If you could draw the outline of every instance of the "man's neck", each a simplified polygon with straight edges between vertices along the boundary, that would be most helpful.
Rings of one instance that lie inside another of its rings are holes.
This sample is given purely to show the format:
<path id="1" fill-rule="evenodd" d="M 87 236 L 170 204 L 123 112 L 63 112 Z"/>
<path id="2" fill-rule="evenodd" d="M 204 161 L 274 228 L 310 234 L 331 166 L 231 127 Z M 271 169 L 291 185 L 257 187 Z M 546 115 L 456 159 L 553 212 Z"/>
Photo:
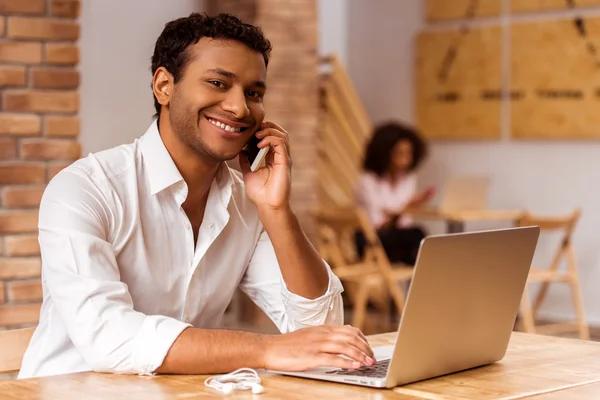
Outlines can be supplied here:
<path id="1" fill-rule="evenodd" d="M 179 140 L 176 135 L 172 130 L 168 117 L 161 116 L 159 120 L 158 127 L 160 135 L 166 148 L 187 185 L 188 189 L 188 194 L 186 202 L 190 201 L 200 200 L 206 197 L 210 189 L 212 182 L 215 177 L 221 163 L 215 163 L 204 160 L 200 157 L 191 149 Z"/>

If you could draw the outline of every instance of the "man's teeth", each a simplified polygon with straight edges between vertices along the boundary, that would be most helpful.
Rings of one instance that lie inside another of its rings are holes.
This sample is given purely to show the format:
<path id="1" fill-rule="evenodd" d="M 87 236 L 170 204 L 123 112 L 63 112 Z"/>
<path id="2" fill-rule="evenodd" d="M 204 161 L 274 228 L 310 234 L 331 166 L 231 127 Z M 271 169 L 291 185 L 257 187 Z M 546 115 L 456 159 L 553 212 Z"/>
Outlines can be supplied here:
<path id="1" fill-rule="evenodd" d="M 216 126 L 226 130 L 230 132 L 240 132 L 241 128 L 236 128 L 223 123 L 212 119 L 209 119 L 209 122 Z"/>

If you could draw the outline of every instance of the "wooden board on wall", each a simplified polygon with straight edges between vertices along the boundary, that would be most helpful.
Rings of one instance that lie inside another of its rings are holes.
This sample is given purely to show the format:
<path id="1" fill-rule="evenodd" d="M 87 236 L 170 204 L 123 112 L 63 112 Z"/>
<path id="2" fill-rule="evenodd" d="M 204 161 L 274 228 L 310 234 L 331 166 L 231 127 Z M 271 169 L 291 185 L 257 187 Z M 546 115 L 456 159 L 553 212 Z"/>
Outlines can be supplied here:
<path id="1" fill-rule="evenodd" d="M 571 9 L 568 0 L 511 0 L 511 12 L 532 12 L 539 11 L 562 10 Z M 600 0 L 574 0 L 573 3 L 576 8 L 580 8 L 594 6 L 600 6 Z"/>
<path id="2" fill-rule="evenodd" d="M 511 31 L 511 92 L 518 95 L 511 102 L 511 130 L 513 138 L 557 139 L 600 139 L 600 53 L 593 54 L 588 47 L 593 44 L 600 50 L 600 18 L 585 19 L 587 38 L 580 35 L 572 20 L 568 20 L 513 24 Z"/>
<path id="3" fill-rule="evenodd" d="M 486 27 L 469 30 L 466 34 L 454 31 L 422 32 L 417 39 L 417 53 L 415 70 L 417 74 L 416 103 L 418 128 L 428 139 L 499 139 L 501 135 L 501 103 L 499 94 L 501 87 L 501 66 L 502 44 L 500 27 Z"/>
<path id="4" fill-rule="evenodd" d="M 502 0 L 427 0 L 426 5 L 426 19 L 429 21 L 439 21 L 446 20 L 467 19 L 472 13 L 472 17 L 484 17 L 497 16 L 501 14 L 502 6 Z"/>

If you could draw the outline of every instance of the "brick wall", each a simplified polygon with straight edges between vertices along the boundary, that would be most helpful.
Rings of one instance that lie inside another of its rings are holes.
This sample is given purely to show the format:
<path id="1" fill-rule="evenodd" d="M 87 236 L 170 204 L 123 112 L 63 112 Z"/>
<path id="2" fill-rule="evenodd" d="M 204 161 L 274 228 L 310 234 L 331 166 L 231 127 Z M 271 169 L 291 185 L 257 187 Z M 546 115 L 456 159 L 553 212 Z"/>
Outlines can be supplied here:
<path id="1" fill-rule="evenodd" d="M 80 78 L 76 67 L 79 61 L 79 50 L 75 42 L 79 39 L 80 28 L 76 20 L 80 10 L 80 0 L 0 0 L 0 228 L 1 246 L 0 269 L 0 327 L 16 327 L 37 322 L 41 297 L 39 246 L 37 240 L 37 208 L 46 183 L 59 171 L 80 156 L 80 146 L 77 140 L 80 128 L 78 116 L 79 102 L 78 89 Z"/>
<path id="2" fill-rule="evenodd" d="M 318 99 L 318 22 L 316 0 L 210 0 L 207 5 L 209 14 L 213 15 L 219 12 L 226 12 L 236 15 L 246 22 L 253 23 L 261 27 L 274 48 L 268 70 L 268 92 L 264 102 L 268 118 L 279 124 L 289 132 L 294 163 L 293 170 L 292 197 L 293 205 L 308 236 L 312 238 L 314 230 L 314 221 L 310 213 L 316 198 L 316 138 L 318 127 L 319 106 Z"/>

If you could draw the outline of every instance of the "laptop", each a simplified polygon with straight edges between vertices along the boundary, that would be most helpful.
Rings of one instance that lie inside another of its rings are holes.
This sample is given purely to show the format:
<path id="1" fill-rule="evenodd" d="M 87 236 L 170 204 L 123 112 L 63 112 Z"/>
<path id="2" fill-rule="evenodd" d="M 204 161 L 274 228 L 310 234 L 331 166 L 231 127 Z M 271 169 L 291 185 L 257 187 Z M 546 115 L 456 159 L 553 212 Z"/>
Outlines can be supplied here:
<path id="1" fill-rule="evenodd" d="M 399 326 L 397 338 L 394 345 L 374 348 L 377 363 L 373 366 L 352 370 L 333 368 L 320 368 L 299 372 L 278 372 L 287 375 L 380 388 L 389 388 L 481 366 L 493 363 L 502 359 L 506 352 L 539 236 L 539 227 L 524 227 L 487 231 L 429 236 L 422 241 L 406 303 Z"/>
<path id="2" fill-rule="evenodd" d="M 481 176 L 464 176 L 460 177 L 452 177 L 446 185 L 440 202 L 439 209 L 447 211 L 482 210 L 487 208 L 488 196 L 490 180 L 489 177 Z"/>

